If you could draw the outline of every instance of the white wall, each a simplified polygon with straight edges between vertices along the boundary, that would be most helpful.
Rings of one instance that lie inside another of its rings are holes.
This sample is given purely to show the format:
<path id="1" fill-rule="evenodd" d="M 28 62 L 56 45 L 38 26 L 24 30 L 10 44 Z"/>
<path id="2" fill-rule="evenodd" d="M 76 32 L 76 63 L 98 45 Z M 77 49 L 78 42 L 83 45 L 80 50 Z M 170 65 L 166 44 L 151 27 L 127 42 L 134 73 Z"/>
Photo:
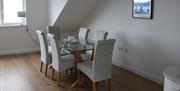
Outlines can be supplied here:
<path id="1" fill-rule="evenodd" d="M 143 76 L 159 83 L 162 83 L 163 79 L 163 69 L 170 66 L 176 65 L 179 60 L 180 62 L 179 56 L 180 46 L 179 41 L 180 37 L 180 27 L 179 29 L 180 23 L 180 15 L 179 13 L 180 9 L 180 5 L 179 0 L 154 0 L 154 15 L 152 20 L 146 19 L 138 19 L 132 18 L 132 0 L 102 0 L 97 6 L 93 12 L 88 18 L 82 26 L 87 27 L 94 31 L 102 30 L 109 32 L 108 38 L 116 38 L 116 43 L 114 51 L 113 59 L 113 63 Z M 118 47 L 126 48 L 130 51 L 127 53 L 119 50 Z M 93 35 L 93 31 L 90 34 L 91 38 Z"/>
<path id="2" fill-rule="evenodd" d="M 69 0 L 48 0 L 48 13 L 49 19 L 48 17 L 49 21 L 49 25 L 54 25 L 61 12 L 68 1 Z"/>
<path id="3" fill-rule="evenodd" d="M 21 27 L 6 27 L 4 28 L 0 28 L 0 55 L 8 54 L 21 53 L 35 51 L 39 50 L 39 46 L 36 45 L 30 38 L 29 34 L 26 30 L 25 28 Z M 37 42 L 37 36 L 35 31 L 38 29 L 46 31 L 46 28 L 48 21 L 47 17 L 48 19 L 47 4 L 48 6 L 47 0 L 27 0 L 27 22 L 29 30 L 34 40 L 35 39 Z"/>
<path id="4" fill-rule="evenodd" d="M 86 18 L 92 10 L 98 1 L 99 0 L 68 0 L 68 1 L 64 7 L 61 13 L 56 21 L 55 25 L 60 26 L 61 33 L 62 32 L 66 32 L 64 33 L 71 32 L 78 32 L 75 30 L 79 30 L 81 24 L 84 19 L 86 19 Z"/>

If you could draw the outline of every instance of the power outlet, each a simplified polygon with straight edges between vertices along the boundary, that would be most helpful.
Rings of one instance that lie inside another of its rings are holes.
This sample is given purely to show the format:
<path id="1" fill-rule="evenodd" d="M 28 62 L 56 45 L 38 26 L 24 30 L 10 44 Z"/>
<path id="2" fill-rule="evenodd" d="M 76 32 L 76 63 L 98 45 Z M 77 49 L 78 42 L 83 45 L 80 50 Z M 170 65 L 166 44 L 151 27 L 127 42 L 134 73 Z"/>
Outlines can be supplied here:
<path id="1" fill-rule="evenodd" d="M 117 48 L 121 51 L 124 51 L 124 48 L 120 47 Z"/>

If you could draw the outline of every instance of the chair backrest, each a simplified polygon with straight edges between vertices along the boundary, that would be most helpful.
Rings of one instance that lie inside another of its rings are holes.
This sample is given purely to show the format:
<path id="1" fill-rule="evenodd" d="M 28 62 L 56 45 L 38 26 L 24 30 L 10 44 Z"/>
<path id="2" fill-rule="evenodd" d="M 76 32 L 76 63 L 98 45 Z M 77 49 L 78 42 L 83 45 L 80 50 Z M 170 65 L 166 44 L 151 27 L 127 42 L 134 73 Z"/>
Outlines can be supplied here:
<path id="1" fill-rule="evenodd" d="M 62 63 L 61 62 L 61 57 L 60 54 L 61 56 L 59 46 L 57 43 L 57 40 L 55 35 L 51 34 L 47 34 L 50 44 L 52 48 L 52 65 L 55 70 L 59 71 L 60 68 Z"/>
<path id="2" fill-rule="evenodd" d="M 95 43 L 100 40 L 105 40 L 107 36 L 108 33 L 104 31 L 97 31 L 96 30 L 95 35 L 93 38 L 93 42 Z M 87 51 L 85 51 L 87 52 L 85 53 L 92 54 L 93 51 L 91 50 Z"/>
<path id="3" fill-rule="evenodd" d="M 60 39 L 60 30 L 59 26 L 47 26 L 47 33 L 50 33 L 55 35 L 58 40 Z"/>
<path id="4" fill-rule="evenodd" d="M 108 33 L 104 31 L 97 31 L 95 32 L 94 41 L 97 41 L 106 39 Z"/>
<path id="5" fill-rule="evenodd" d="M 49 53 L 48 52 L 48 47 L 47 40 L 45 36 L 44 32 L 43 32 L 39 30 L 36 31 L 37 33 L 40 45 L 41 55 L 41 60 L 45 63 L 50 63 L 51 62 L 51 58 Z"/>
<path id="6" fill-rule="evenodd" d="M 92 76 L 94 81 L 98 81 L 108 79 L 111 77 L 111 68 L 112 58 L 113 50 L 115 42 L 115 40 L 113 39 L 109 39 L 107 40 L 102 40 L 97 42 L 94 53 L 93 63 L 92 72 Z"/>
<path id="7" fill-rule="evenodd" d="M 81 27 L 79 31 L 78 37 L 79 39 L 80 44 L 85 45 L 87 44 L 87 40 L 89 29 Z"/>

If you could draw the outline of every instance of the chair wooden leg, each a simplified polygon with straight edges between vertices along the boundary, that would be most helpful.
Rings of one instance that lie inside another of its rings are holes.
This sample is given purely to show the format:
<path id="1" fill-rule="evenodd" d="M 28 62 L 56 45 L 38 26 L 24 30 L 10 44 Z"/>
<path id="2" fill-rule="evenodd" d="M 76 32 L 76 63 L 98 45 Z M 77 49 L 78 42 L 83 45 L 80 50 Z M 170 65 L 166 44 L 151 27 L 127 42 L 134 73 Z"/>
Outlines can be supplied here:
<path id="1" fill-rule="evenodd" d="M 41 60 L 40 67 L 40 72 L 42 72 L 43 62 Z"/>
<path id="2" fill-rule="evenodd" d="M 54 68 L 52 68 L 51 80 L 55 79 L 54 78 Z"/>
<path id="3" fill-rule="evenodd" d="M 60 86 L 60 72 L 58 72 L 58 75 L 57 86 Z"/>
<path id="4" fill-rule="evenodd" d="M 46 64 L 45 73 L 45 77 L 47 77 L 47 76 L 48 64 Z"/>
<path id="5" fill-rule="evenodd" d="M 111 79 L 108 79 L 107 82 L 108 86 L 106 87 L 108 87 L 108 91 L 111 91 Z"/>
<path id="6" fill-rule="evenodd" d="M 77 80 L 80 80 L 80 75 L 81 77 L 80 73 L 82 73 L 77 69 L 76 68 L 77 72 Z M 78 82 L 78 87 L 80 87 L 80 82 Z"/>
<path id="7" fill-rule="evenodd" d="M 97 83 L 98 82 L 93 82 L 93 91 L 96 91 L 97 87 L 96 89 Z"/>

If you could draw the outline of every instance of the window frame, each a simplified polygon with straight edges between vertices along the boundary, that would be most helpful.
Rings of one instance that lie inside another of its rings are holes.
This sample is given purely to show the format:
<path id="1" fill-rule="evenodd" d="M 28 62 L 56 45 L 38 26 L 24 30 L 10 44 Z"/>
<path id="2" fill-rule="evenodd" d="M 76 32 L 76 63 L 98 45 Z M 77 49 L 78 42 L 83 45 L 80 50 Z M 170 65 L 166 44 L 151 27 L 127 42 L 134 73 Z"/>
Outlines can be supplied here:
<path id="1" fill-rule="evenodd" d="M 0 27 L 6 27 L 11 26 L 9 27 L 14 26 L 25 26 L 26 24 L 26 15 L 24 18 L 24 22 L 18 23 L 4 23 L 4 10 L 3 5 L 4 7 L 3 2 L 5 0 L 0 0 Z M 26 11 L 26 0 L 22 0 L 23 2 L 23 6 L 22 4 L 23 11 L 27 12 Z"/>

